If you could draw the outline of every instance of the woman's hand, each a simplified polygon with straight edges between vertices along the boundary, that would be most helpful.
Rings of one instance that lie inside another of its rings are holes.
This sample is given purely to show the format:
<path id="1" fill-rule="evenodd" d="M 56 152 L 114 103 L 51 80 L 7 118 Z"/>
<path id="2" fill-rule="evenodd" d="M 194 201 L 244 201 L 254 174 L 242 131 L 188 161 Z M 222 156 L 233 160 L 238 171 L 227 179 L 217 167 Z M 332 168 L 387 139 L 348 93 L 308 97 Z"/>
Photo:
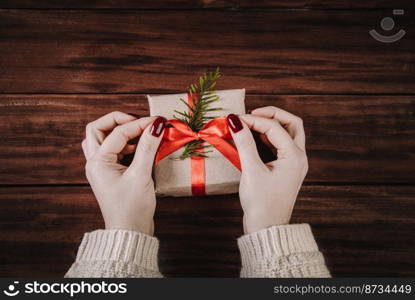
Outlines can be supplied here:
<path id="1" fill-rule="evenodd" d="M 233 138 L 239 153 L 242 167 L 242 174 L 239 191 L 240 199 L 244 214 L 244 233 L 251 233 L 275 225 L 281 225 L 289 223 L 295 201 L 308 169 L 308 164 L 305 149 L 305 135 L 302 120 L 298 117 L 276 107 L 264 107 L 255 110 L 250 114 L 240 116 L 239 118 L 235 115 L 229 115 L 227 119 L 232 132 Z M 272 148 L 278 159 L 265 164 L 260 159 L 253 136 L 249 129 L 259 132 L 263 141 Z"/>
<path id="2" fill-rule="evenodd" d="M 112 112 L 87 125 L 86 130 L 86 138 L 82 143 L 82 148 L 87 161 L 86 166 L 86 175 L 98 202 L 105 222 L 106 229 L 120 229 L 136 231 L 151 235 L 154 233 L 154 224 L 153 220 L 156 204 L 154 185 L 151 174 L 154 158 L 162 136 L 166 120 L 161 117 L 150 117 L 138 119 L 131 115 L 119 112 Z M 123 156 L 136 152 L 130 167 L 122 166 L 119 161 Z M 130 145 L 127 141 L 142 135 L 137 145 Z"/>

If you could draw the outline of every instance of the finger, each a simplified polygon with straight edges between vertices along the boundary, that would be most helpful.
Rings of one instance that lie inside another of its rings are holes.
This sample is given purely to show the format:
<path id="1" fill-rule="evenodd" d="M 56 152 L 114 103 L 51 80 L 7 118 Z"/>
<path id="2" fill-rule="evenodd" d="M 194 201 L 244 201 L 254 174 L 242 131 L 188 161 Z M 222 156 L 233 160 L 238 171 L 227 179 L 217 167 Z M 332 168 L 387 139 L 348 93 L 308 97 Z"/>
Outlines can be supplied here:
<path id="1" fill-rule="evenodd" d="M 286 130 L 277 122 L 273 120 L 253 115 L 240 115 L 241 120 L 245 122 L 249 128 L 258 132 L 265 135 L 270 143 L 278 150 L 288 149 L 294 145 L 294 143 L 292 139 Z"/>
<path id="2" fill-rule="evenodd" d="M 86 143 L 86 140 L 84 139 L 81 144 L 82 149 L 85 157 L 87 160 L 89 157 L 89 155 Z"/>
<path id="3" fill-rule="evenodd" d="M 166 119 L 162 117 L 157 117 L 154 121 L 151 126 L 148 126 L 144 131 L 138 143 L 134 158 L 128 170 L 129 171 L 138 172 L 141 174 L 150 174 L 153 166 L 155 155 L 157 151 L 164 133 L 164 128 L 166 124 Z"/>
<path id="4" fill-rule="evenodd" d="M 110 157 L 112 161 L 116 161 L 117 155 L 120 154 L 130 140 L 140 135 L 143 131 L 151 122 L 155 118 L 151 117 L 148 117 L 135 120 L 125 124 L 115 127 L 113 131 L 106 137 L 98 151 L 98 154 L 102 157 Z"/>
<path id="5" fill-rule="evenodd" d="M 256 168 L 265 166 L 260 157 L 256 146 L 254 138 L 252 134 L 246 124 L 243 124 L 237 116 L 233 114 L 229 114 L 226 119 L 227 119 L 228 126 L 231 130 L 232 137 L 238 152 L 241 163 L 242 171 L 250 170 Z"/>
<path id="6" fill-rule="evenodd" d="M 91 154 L 96 153 L 99 147 L 105 139 L 106 132 L 110 131 L 117 126 L 130 122 L 136 119 L 136 117 L 128 114 L 117 111 L 114 111 L 92 122 L 87 124 L 86 129 L 86 144 L 88 151 Z"/>
<path id="7" fill-rule="evenodd" d="M 290 135 L 293 139 L 297 146 L 303 150 L 305 150 L 305 135 L 303 123 L 302 119 L 297 116 L 279 108 L 271 106 L 267 106 L 269 107 L 264 107 L 256 109 L 251 112 L 254 115 L 267 118 L 271 118 L 279 122 L 285 126 Z"/>

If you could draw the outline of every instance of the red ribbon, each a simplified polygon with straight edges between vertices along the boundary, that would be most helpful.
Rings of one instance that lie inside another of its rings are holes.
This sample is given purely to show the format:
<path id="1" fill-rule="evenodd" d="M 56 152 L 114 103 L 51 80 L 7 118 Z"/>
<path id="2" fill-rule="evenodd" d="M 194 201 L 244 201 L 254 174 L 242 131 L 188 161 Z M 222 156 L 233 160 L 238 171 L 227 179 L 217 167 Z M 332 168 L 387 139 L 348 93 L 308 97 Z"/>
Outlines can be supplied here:
<path id="1" fill-rule="evenodd" d="M 179 120 L 173 119 L 168 121 L 173 127 L 165 128 L 163 138 L 155 159 L 156 164 L 162 159 L 192 141 L 199 140 L 205 141 L 215 147 L 220 152 L 239 170 L 241 170 L 241 166 L 238 153 L 235 147 L 228 142 L 232 137 L 225 118 L 221 117 L 212 120 L 203 126 L 201 130 L 197 132 L 192 131 L 190 127 L 185 123 Z M 204 157 L 192 156 L 191 161 L 192 189 L 192 194 L 197 195 L 205 195 L 205 168 Z M 197 151 L 203 151 L 203 148 Z"/>

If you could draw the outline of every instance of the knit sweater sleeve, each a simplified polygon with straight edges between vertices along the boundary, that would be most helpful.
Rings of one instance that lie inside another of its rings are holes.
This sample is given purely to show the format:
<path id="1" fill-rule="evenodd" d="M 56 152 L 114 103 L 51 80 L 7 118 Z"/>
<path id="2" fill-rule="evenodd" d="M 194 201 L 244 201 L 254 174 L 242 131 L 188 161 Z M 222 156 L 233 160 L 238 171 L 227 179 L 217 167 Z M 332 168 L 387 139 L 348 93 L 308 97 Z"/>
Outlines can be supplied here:
<path id="1" fill-rule="evenodd" d="M 132 231 L 120 230 L 97 230 L 85 234 L 78 250 L 77 256 L 75 261 L 70 268 L 64 277 L 104 277 L 111 278 L 134 277 L 162 277 L 161 273 L 159 272 L 157 258 L 159 243 L 156 238 L 142 233 Z"/>
<path id="2" fill-rule="evenodd" d="M 241 277 L 279 278 L 286 277 L 330 277 L 330 274 L 325 264 L 324 258 L 321 252 L 319 251 L 310 227 L 308 224 L 295 224 L 291 225 L 285 225 L 275 226 L 253 233 L 242 236 L 238 240 L 238 244 L 241 254 L 242 266 Z"/>

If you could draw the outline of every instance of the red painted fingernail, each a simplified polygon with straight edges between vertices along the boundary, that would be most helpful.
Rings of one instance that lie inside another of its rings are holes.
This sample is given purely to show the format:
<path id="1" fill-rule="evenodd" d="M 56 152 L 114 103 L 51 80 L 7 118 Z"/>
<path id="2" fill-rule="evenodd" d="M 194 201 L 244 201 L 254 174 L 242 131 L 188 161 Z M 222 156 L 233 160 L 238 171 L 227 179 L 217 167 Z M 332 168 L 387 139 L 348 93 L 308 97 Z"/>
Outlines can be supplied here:
<path id="1" fill-rule="evenodd" d="M 140 119 L 139 115 L 138 115 L 134 113 L 128 113 L 128 115 L 130 115 L 138 119 L 139 117 Z"/>
<path id="2" fill-rule="evenodd" d="M 235 133 L 240 132 L 238 131 L 242 130 L 243 126 L 238 116 L 234 114 L 229 114 L 226 119 L 227 119 L 227 122 L 232 131 Z"/>
<path id="3" fill-rule="evenodd" d="M 166 123 L 166 119 L 163 117 L 159 116 L 153 123 L 153 124 L 150 131 L 153 136 L 155 137 L 159 137 L 164 128 Z"/>

